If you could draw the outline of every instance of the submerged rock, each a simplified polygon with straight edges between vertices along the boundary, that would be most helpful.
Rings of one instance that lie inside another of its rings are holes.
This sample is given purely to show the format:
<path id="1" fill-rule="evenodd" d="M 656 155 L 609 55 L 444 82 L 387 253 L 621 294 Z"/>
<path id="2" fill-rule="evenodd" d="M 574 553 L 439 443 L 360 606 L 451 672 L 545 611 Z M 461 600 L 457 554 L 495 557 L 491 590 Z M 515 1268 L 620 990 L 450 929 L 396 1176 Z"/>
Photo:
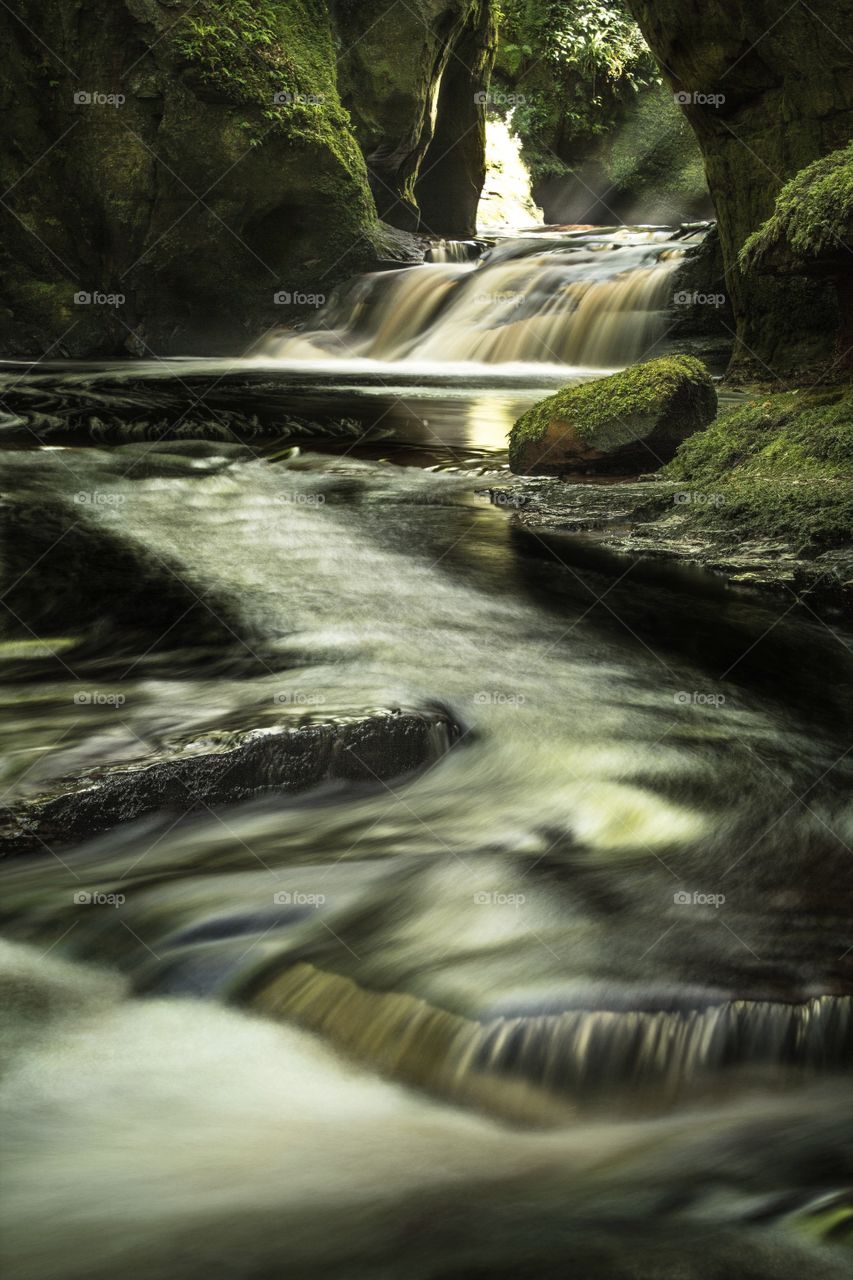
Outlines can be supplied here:
<path id="1" fill-rule="evenodd" d="M 185 813 L 217 805 L 234 804 L 273 792 L 295 793 L 329 780 L 363 783 L 381 782 L 409 773 L 438 758 L 458 737 L 458 729 L 443 710 L 402 710 L 398 708 L 349 717 L 300 717 L 296 724 L 276 724 L 240 732 L 216 731 L 157 756 L 131 764 L 94 769 L 84 776 L 61 780 L 51 792 L 11 806 L 0 820 L 0 854 L 39 851 L 87 837 L 158 811 Z"/>
<path id="2" fill-rule="evenodd" d="M 705 366 L 692 356 L 662 357 L 592 382 L 567 388 L 534 406 L 515 423 L 510 436 L 510 467 L 519 474 L 560 475 L 573 472 L 606 472 L 627 473 L 653 470 L 670 460 L 686 437 L 709 425 L 717 412 L 717 394 Z"/>

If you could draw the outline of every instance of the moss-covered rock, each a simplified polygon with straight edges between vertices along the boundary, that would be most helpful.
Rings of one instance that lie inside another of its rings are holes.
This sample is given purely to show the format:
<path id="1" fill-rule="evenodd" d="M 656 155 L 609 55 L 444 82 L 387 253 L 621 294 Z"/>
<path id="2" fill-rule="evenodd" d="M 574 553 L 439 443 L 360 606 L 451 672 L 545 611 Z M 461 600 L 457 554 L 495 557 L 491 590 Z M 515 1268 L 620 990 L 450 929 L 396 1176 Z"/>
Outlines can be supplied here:
<path id="1" fill-rule="evenodd" d="M 764 397 L 720 416 L 708 429 L 686 440 L 664 474 L 685 483 L 685 509 L 696 523 L 724 525 L 744 536 L 781 537 L 797 548 L 814 549 L 853 544 L 853 390 L 797 391 Z"/>
<path id="2" fill-rule="evenodd" d="M 772 215 L 745 243 L 739 255 L 740 265 L 746 269 L 768 265 L 776 255 L 805 267 L 824 262 L 834 265 L 836 258 L 853 256 L 853 141 L 849 145 L 821 158 L 805 168 L 784 186 L 777 197 Z"/>
<path id="3" fill-rule="evenodd" d="M 708 425 L 714 418 L 717 401 L 715 388 L 703 363 L 690 356 L 669 356 L 636 365 L 612 376 L 564 389 L 536 405 L 516 422 L 510 436 L 510 467 L 517 474 L 560 475 L 579 471 L 629 473 L 639 470 L 650 471 L 670 460 L 678 447 L 688 436 Z"/>
<path id="4" fill-rule="evenodd" d="M 74 355 L 123 350 L 168 352 L 238 350 L 296 309 L 275 296 L 325 293 L 339 279 L 375 261 L 376 214 L 361 153 L 339 99 L 331 25 L 324 0 L 177 0 L 92 0 L 84 6 L 57 0 L 21 0 L 0 10 L 5 55 L 0 94 L 6 127 L 0 145 L 0 181 L 5 192 L 0 243 L 5 294 L 0 319 L 0 351 L 27 355 L 46 350 Z"/>
<path id="5" fill-rule="evenodd" d="M 832 285 L 803 277 L 763 275 L 749 265 L 738 267 L 738 254 L 746 239 L 772 215 L 779 189 L 803 167 L 846 144 L 853 133 L 853 81 L 846 33 L 853 29 L 853 0 L 823 0 L 818 16 L 813 5 L 782 6 L 773 0 L 756 0 L 734 7 L 725 0 L 708 0 L 700 5 L 679 0 L 627 0 L 698 140 L 716 210 L 739 336 L 730 373 L 744 380 L 823 376 L 835 366 L 839 313 Z"/>
<path id="6" fill-rule="evenodd" d="M 838 334 L 837 367 L 848 376 L 853 375 L 853 143 L 838 150 L 808 166 L 783 187 L 777 198 L 773 214 L 745 243 L 738 258 L 742 269 L 781 275 L 798 275 L 832 281 L 836 289 L 841 321 Z"/>

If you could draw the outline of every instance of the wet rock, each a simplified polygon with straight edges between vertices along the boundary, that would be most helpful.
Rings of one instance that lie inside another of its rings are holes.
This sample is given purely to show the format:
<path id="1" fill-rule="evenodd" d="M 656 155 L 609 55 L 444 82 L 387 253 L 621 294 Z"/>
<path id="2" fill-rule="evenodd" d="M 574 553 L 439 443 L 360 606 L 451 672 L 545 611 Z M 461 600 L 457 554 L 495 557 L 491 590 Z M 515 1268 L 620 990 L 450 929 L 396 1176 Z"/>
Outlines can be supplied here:
<path id="1" fill-rule="evenodd" d="M 510 435 L 510 467 L 519 474 L 561 475 L 573 472 L 628 473 L 651 470 L 672 459 L 678 447 L 688 436 L 710 424 L 716 414 L 717 396 L 709 374 L 701 362 L 690 356 L 662 357 L 600 380 L 564 389 L 533 407 L 517 421 Z"/>
<path id="2" fill-rule="evenodd" d="M 93 835 L 158 811 L 181 815 L 195 810 L 239 803 L 270 793 L 297 793 L 329 780 L 373 785 L 408 774 L 440 757 L 460 734 L 445 711 L 390 709 L 357 716 L 328 718 L 301 716 L 295 724 L 280 723 L 244 731 L 216 731 L 135 763 L 93 770 L 83 776 L 61 780 L 51 792 L 11 806 L 0 817 L 0 854 L 35 852 Z"/>
<path id="3" fill-rule="evenodd" d="M 375 261 L 376 212 L 360 150 L 338 96 L 333 30 L 325 5 L 206 6 L 203 19 L 193 6 L 91 1 L 84 21 L 71 20 L 64 3 L 25 1 L 15 9 L 0 8 L 5 57 L 0 92 L 9 125 L 8 142 L 0 143 L 5 182 L 15 195 L 2 211 L 3 276 L 11 319 L 0 316 L 0 349 L 6 354 L 64 354 L 240 351 L 282 317 L 280 291 L 295 299 Z M 42 69 L 49 49 L 49 85 Z"/>
<path id="4" fill-rule="evenodd" d="M 112 363 L 84 365 L 69 379 L 66 367 L 43 362 L 35 371 L 23 363 L 9 362 L 0 373 L 0 397 L 7 415 L 2 423 L 6 440 L 14 443 L 91 441 L 109 445 L 156 443 L 158 455 L 170 450 L 162 448 L 165 441 L 179 441 L 183 457 L 250 457 L 248 450 L 240 456 L 237 446 L 274 439 L 355 439 L 364 434 L 365 424 L 333 412 L 317 422 L 311 413 L 293 412 L 292 384 L 269 373 L 264 367 L 235 369 L 211 361 L 202 371 L 184 367 L 180 375 L 164 374 L 171 366 L 150 361 L 130 364 Z M 219 446 L 206 454 L 199 451 L 200 440 Z"/>
<path id="5" fill-rule="evenodd" d="M 699 568 L 728 584 L 786 598 L 790 604 L 794 596 L 807 602 L 810 608 L 831 613 L 853 609 L 853 551 L 849 548 L 834 548 L 810 555 L 781 537 L 745 537 L 733 528 L 711 523 L 698 527 L 693 519 L 692 494 L 683 482 L 657 478 L 617 483 L 568 483 L 552 478 L 530 478 L 487 490 L 493 504 L 511 511 L 514 522 L 538 534 L 559 533 L 582 535 L 602 552 Z"/>

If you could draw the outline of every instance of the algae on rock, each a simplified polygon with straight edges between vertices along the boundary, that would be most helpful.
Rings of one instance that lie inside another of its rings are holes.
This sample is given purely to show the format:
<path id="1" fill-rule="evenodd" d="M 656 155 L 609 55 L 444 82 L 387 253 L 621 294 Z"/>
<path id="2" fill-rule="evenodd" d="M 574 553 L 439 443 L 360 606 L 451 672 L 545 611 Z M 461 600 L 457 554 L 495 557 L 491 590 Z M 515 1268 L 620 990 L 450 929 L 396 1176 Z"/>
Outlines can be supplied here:
<path id="1" fill-rule="evenodd" d="M 853 544 L 853 391 L 834 388 L 797 391 L 766 396 L 723 414 L 708 429 L 686 440 L 664 473 L 666 477 L 685 481 L 700 499 L 687 504 L 695 522 L 722 524 L 743 535 L 784 538 L 797 548 L 816 549 Z"/>
<path id="2" fill-rule="evenodd" d="M 679 444 L 694 432 L 706 427 L 714 418 L 717 402 L 716 392 L 705 366 L 695 357 L 681 355 L 658 358 L 609 376 L 564 389 L 534 406 L 515 423 L 510 436 L 510 468 L 518 474 L 557 475 L 581 471 L 608 472 L 651 471 L 672 458 Z"/>

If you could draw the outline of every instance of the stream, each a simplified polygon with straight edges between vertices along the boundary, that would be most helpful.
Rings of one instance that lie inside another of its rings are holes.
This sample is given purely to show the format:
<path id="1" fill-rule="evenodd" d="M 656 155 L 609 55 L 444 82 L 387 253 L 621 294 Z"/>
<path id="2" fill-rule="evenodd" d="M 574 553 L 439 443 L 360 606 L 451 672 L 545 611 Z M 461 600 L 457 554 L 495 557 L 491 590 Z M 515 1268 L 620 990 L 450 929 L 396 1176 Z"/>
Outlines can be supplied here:
<path id="1" fill-rule="evenodd" d="M 375 714 L 433 716 L 422 759 L 398 775 L 370 767 L 290 792 L 271 787 L 239 802 L 150 809 L 87 838 L 53 836 L 2 865 L 3 1249 L 17 1280 L 151 1278 L 582 1276 L 631 1280 L 849 1276 L 852 1159 L 853 966 L 852 633 L 790 602 L 727 590 L 707 575 L 597 553 L 593 538 L 526 531 L 488 493 L 507 479 L 506 432 L 521 411 L 556 386 L 622 366 L 664 347 L 673 270 L 685 245 L 669 231 L 649 228 L 522 237 L 437 252 L 431 265 L 354 280 L 299 328 L 273 334 L 247 359 L 74 366 L 58 361 L 13 374 L 33 398 L 49 385 L 72 401 L 180 381 L 187 399 L 238 373 L 298 420 L 356 422 L 350 435 L 286 431 L 244 444 L 157 439 L 132 429 L 107 445 L 84 434 L 20 439 L 20 410 L 5 408 L 2 489 L 8 511 L 0 681 L 3 804 L 11 815 L 69 779 L 166 758 L 177 742 L 200 754 L 219 734 L 352 723 Z"/>

